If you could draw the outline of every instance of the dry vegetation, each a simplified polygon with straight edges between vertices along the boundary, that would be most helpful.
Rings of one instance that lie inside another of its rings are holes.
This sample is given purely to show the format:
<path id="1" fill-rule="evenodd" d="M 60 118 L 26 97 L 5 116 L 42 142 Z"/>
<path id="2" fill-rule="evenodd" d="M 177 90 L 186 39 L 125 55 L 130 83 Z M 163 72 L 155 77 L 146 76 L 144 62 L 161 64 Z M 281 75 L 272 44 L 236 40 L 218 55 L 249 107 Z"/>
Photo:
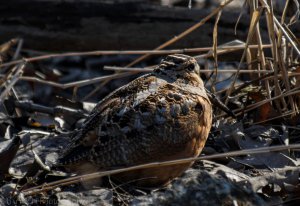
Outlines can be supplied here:
<path id="1" fill-rule="evenodd" d="M 92 100 L 96 93 L 101 91 L 105 94 L 122 84 L 121 78 L 127 81 L 138 74 L 151 71 L 163 55 L 175 53 L 185 53 L 195 56 L 202 67 L 202 77 L 211 91 L 234 112 L 236 117 L 232 117 L 214 108 L 214 124 L 209 139 L 202 155 L 196 159 L 195 170 L 207 170 L 210 175 L 215 175 L 221 170 L 224 176 L 216 178 L 226 179 L 225 183 L 246 187 L 256 194 L 259 200 L 254 204 L 260 204 L 264 201 L 270 205 L 291 204 L 299 199 L 299 141 L 300 69 L 298 59 L 300 52 L 300 45 L 296 35 L 288 28 L 298 20 L 299 8 L 293 10 L 293 16 L 288 8 L 297 8 L 297 1 L 287 0 L 280 16 L 274 14 L 272 0 L 247 0 L 240 13 L 247 12 L 250 17 L 247 40 L 239 41 L 235 40 L 223 45 L 218 45 L 218 27 L 222 19 L 223 9 L 234 0 L 226 0 L 206 17 L 194 25 L 153 50 L 107 51 L 76 52 L 53 54 L 45 54 L 22 50 L 23 39 L 14 39 L 0 45 L 1 65 L 1 77 L 0 112 L 1 118 L 0 133 L 0 198 L 2 202 L 16 200 L 21 204 L 38 199 L 38 204 L 46 204 L 50 197 L 62 191 L 77 191 L 74 185 L 93 179 L 135 169 L 161 165 L 182 164 L 193 159 L 183 159 L 166 162 L 159 162 L 108 171 L 99 172 L 82 176 L 64 176 L 50 169 L 52 161 L 68 141 L 68 136 L 88 114 L 93 105 L 85 100 Z M 119 186 L 103 186 L 112 192 L 114 201 L 119 204 L 147 204 L 147 200 L 140 197 L 148 197 L 153 203 L 172 204 L 172 200 L 162 200 L 153 196 L 168 194 L 165 192 L 176 188 L 177 181 L 166 190 L 159 190 L 151 194 L 139 193 L 133 188 L 115 189 Z M 184 38 L 210 20 L 216 21 L 213 30 L 213 46 L 204 48 L 166 49 L 167 47 Z M 70 72 L 65 65 L 73 65 L 92 56 L 102 57 L 103 70 L 94 72 L 92 76 L 83 71 Z M 251 204 L 251 201 L 242 200 L 233 195 L 232 199 L 223 202 L 224 205 Z M 268 39 L 262 39 L 261 24 L 267 27 Z M 127 58 L 127 63 L 122 62 L 121 66 L 115 66 L 121 58 Z M 177 197 L 173 199 L 179 202 L 182 195 L 179 191 Z M 208 206 L 212 196 L 207 195 Z M 210 163 L 209 170 L 204 166 Z M 136 59 L 132 59 L 136 55 L 141 55 Z M 190 199 L 197 198 L 189 194 Z M 62 97 L 53 97 L 58 94 Z M 50 172 L 50 176 L 45 177 Z"/>

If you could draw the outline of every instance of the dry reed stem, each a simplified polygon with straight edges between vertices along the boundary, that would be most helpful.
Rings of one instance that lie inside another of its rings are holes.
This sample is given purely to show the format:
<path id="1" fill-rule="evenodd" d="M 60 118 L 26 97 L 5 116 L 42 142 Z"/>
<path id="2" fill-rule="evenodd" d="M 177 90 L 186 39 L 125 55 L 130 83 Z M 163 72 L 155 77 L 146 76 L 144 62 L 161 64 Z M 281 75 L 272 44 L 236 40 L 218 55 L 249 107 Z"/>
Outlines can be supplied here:
<path id="1" fill-rule="evenodd" d="M 274 17 L 273 8 L 269 6 L 269 4 L 263 0 L 262 1 L 260 0 L 261 4 L 266 8 L 266 13 L 265 11 L 267 22 L 267 26 L 268 30 L 269 38 L 273 46 L 272 47 L 272 56 L 274 61 L 273 63 L 269 62 L 270 68 L 271 66 L 274 70 L 274 74 L 275 78 L 274 85 L 275 86 L 274 90 L 275 96 L 277 96 L 282 93 L 281 87 L 280 87 L 278 79 L 276 78 L 281 69 L 282 72 L 282 70 L 281 66 L 278 62 L 279 57 L 280 53 L 278 49 L 277 50 L 278 46 L 275 35 L 275 31 L 277 34 L 277 29 L 275 24 L 274 23 Z M 279 99 L 274 102 L 277 108 L 281 114 L 286 110 L 287 106 L 285 101 L 283 97 Z"/>
<path id="2" fill-rule="evenodd" d="M 129 72 L 127 71 L 138 72 L 143 72 L 147 73 L 148 72 L 152 72 L 155 67 L 156 69 L 156 66 L 147 67 L 143 68 L 129 67 L 124 67 L 108 66 L 104 66 L 104 70 L 119 71 L 124 71 Z M 273 73 L 273 71 L 267 70 L 240 70 L 239 73 L 258 73 L 256 74 L 263 73 L 261 74 L 269 73 Z M 218 73 L 236 73 L 239 72 L 235 69 L 220 69 L 219 68 Z M 215 72 L 215 69 L 202 69 L 198 71 L 201 73 L 210 73 Z"/>
<path id="3" fill-rule="evenodd" d="M 280 31 L 281 31 L 299 55 L 300 55 L 300 51 L 297 45 L 289 35 L 287 31 L 284 29 L 280 23 L 276 18 L 273 13 L 272 6 L 272 1 L 268 0 L 268 4 L 265 0 L 260 0 L 268 9 L 271 23 L 279 27 L 279 34 L 278 36 L 280 37 Z M 287 66 L 284 62 L 283 56 L 286 56 L 286 54 L 282 54 L 279 50 L 281 48 L 277 46 L 276 49 L 278 49 L 277 53 L 277 57 L 279 57 L 275 59 L 275 63 L 277 63 L 276 60 L 278 60 L 278 64 L 284 77 L 283 79 L 285 84 L 285 88 L 288 92 L 291 88 L 290 86 L 290 82 L 288 79 L 287 74 L 287 70 L 285 67 Z M 290 95 L 288 98 L 288 99 L 293 111 L 295 112 L 296 111 L 296 107 L 293 99 Z M 278 39 L 278 42 L 281 42 L 281 39 Z M 271 29 L 270 33 L 272 31 Z"/>
<path id="4" fill-rule="evenodd" d="M 260 68 L 264 71 L 267 71 L 266 64 L 265 54 L 264 53 L 262 39 L 260 31 L 259 23 L 258 25 L 257 23 L 256 28 L 256 38 L 258 46 L 257 52 L 258 56 L 258 60 L 260 67 L 257 68 L 261 69 Z M 270 84 L 268 80 L 264 82 L 265 88 L 267 93 L 267 97 L 270 98 L 271 98 L 271 93 Z M 259 72 L 258 77 L 259 79 L 261 76 Z"/>
<path id="5" fill-rule="evenodd" d="M 287 39 L 292 46 L 294 48 L 298 55 L 300 55 L 300 49 L 293 39 L 289 36 L 289 34 L 286 30 L 280 23 L 276 18 L 274 15 L 274 20 L 275 24 L 279 27 L 280 30 L 282 30 L 283 34 Z"/>
<path id="6" fill-rule="evenodd" d="M 64 84 L 59 83 L 51 81 L 45 80 L 39 78 L 27 76 L 23 76 L 18 79 L 28 81 L 40 83 L 42 84 L 51 86 L 62 89 L 66 89 L 76 87 L 81 87 L 100 82 L 108 80 L 116 79 L 125 77 L 133 74 L 131 73 L 133 72 L 125 72 L 127 73 L 122 73 L 110 75 L 83 80 L 73 82 Z"/>
<path id="7" fill-rule="evenodd" d="M 291 88 L 287 73 L 287 66 L 284 59 L 284 56 L 286 56 L 286 50 L 282 47 L 283 45 L 281 44 L 286 42 L 282 41 L 282 39 L 281 34 L 280 36 L 280 31 L 283 32 L 281 29 L 278 32 L 277 42 L 278 42 L 277 46 L 278 54 L 278 61 L 279 67 L 281 70 L 282 75 L 283 74 L 283 81 L 285 86 L 285 90 L 288 92 Z M 295 112 L 295 105 L 292 97 L 290 96 L 288 96 L 288 100 L 289 104 L 292 108 L 292 111 Z M 266 5 L 270 7 L 270 15 L 275 18 L 273 11 L 272 1 L 268 0 L 268 5 Z M 288 110 L 287 109 L 286 104 L 284 108 L 284 111 Z"/>
<path id="8" fill-rule="evenodd" d="M 290 0 L 286 0 L 285 6 L 283 12 L 281 16 L 281 21 L 280 21 L 282 25 L 285 23 L 285 22 L 287 11 L 289 4 Z M 283 32 L 284 31 L 280 30 L 278 35 L 279 43 L 280 45 L 281 43 Z"/>
<path id="9" fill-rule="evenodd" d="M 258 49 L 247 49 L 246 61 L 247 61 L 249 70 L 260 70 L 258 58 Z M 249 44 L 258 44 L 258 37 L 259 21 L 255 24 L 257 25 L 253 25 L 253 32 L 254 32 L 251 38 L 249 38 Z M 248 0 L 249 7 L 250 11 L 250 15 L 253 19 L 255 12 L 259 11 L 258 10 L 258 4 L 257 0 Z M 250 78 L 252 79 L 258 76 L 259 78 L 259 75 L 253 75 L 249 74 Z M 255 64 L 250 64 L 250 62 L 258 62 Z M 252 18 L 250 24 L 250 28 L 252 27 L 251 22 L 252 22 Z"/>
<path id="10" fill-rule="evenodd" d="M 274 66 L 273 62 L 269 61 L 267 61 L 268 66 L 273 72 L 274 70 L 274 82 L 273 80 L 274 86 L 274 90 L 275 96 L 281 94 L 282 92 L 281 88 L 280 88 L 278 76 L 279 76 L 278 72 L 275 72 L 278 70 L 275 70 L 273 64 Z M 282 113 L 281 109 L 281 105 L 280 103 L 284 104 L 283 105 L 283 107 L 287 107 L 286 106 L 285 102 L 283 98 L 279 98 L 281 99 L 277 100 L 274 102 L 276 106 L 280 112 L 281 113 Z"/>
<path id="11" fill-rule="evenodd" d="M 161 50 L 157 51 L 149 50 L 126 50 L 122 51 L 118 50 L 114 51 L 115 50 L 105 51 L 96 51 L 78 52 L 74 52 L 58 53 L 41 55 L 29 58 L 24 58 L 19 60 L 15 60 L 5 63 L 0 64 L 0 68 L 11 66 L 21 63 L 24 61 L 31 62 L 33 62 L 45 60 L 56 58 L 68 57 L 79 56 L 90 56 L 111 55 L 131 55 L 144 54 L 161 55 L 177 53 L 192 53 L 205 52 L 209 51 L 213 49 L 213 47 L 203 47 L 199 48 L 189 48 L 181 49 Z M 230 46 L 232 47 L 227 47 L 217 48 L 223 50 L 238 49 L 236 50 L 245 48 L 244 47 L 238 46 Z M 269 48 L 272 46 L 269 44 L 262 46 L 265 48 Z M 252 45 L 250 46 L 254 48 L 258 46 L 259 45 Z"/>
<path id="12" fill-rule="evenodd" d="M 121 78 L 128 76 L 133 74 L 133 70 L 134 70 L 134 75 L 136 72 L 150 72 L 153 70 L 141 68 L 128 68 L 128 72 L 126 72 L 110 75 L 88 79 L 72 82 L 63 84 L 51 81 L 45 80 L 35 77 L 26 76 L 22 76 L 18 79 L 21 80 L 39 83 L 51 86 L 62 89 L 66 89 L 76 87 L 81 87 L 101 82 L 109 79 L 110 80 Z M 251 72 L 260 73 L 264 73 L 273 72 L 268 70 L 264 71 L 260 71 L 252 70 L 254 71 L 244 70 L 240 70 L 240 73 L 247 73 Z M 107 66 L 104 68 L 111 70 L 115 70 L 120 69 L 121 71 L 124 67 L 115 67 Z M 234 70 L 220 70 L 217 72 L 222 73 L 230 72 L 235 73 L 238 71 Z M 300 75 L 299 73 L 293 72 L 289 72 L 288 75 L 291 76 L 296 76 Z M 210 73 L 214 71 L 212 70 L 207 69 L 209 70 L 200 70 L 200 72 L 206 73 Z M 273 77 L 269 77 L 265 79 L 271 79 L 275 77 Z M 281 78 L 283 76 L 281 75 L 276 75 Z M 125 72 L 127 68 L 124 68 Z M 0 77 L 2 76 L 4 75 L 0 75 Z M 218 93 L 221 92 L 220 90 Z"/>
<path id="13" fill-rule="evenodd" d="M 245 48 L 242 55 L 239 65 L 237 69 L 237 71 L 239 71 L 241 68 L 241 64 L 244 60 L 246 54 L 247 48 L 248 50 L 249 43 L 252 38 L 254 34 L 255 28 L 258 22 L 263 10 L 263 8 L 259 8 L 255 11 L 254 11 L 252 16 L 251 19 L 249 30 L 245 46 Z M 239 72 L 238 72 L 237 72 L 234 76 L 233 82 L 231 84 L 226 94 L 225 105 L 227 105 L 228 101 L 230 96 L 233 91 L 235 85 Z"/>
<path id="14" fill-rule="evenodd" d="M 241 45 L 243 46 L 221 46 L 217 47 L 217 55 L 224 54 L 232 52 L 236 52 L 234 51 L 245 49 L 245 45 Z M 198 60 L 213 57 L 213 53 L 209 52 L 201 55 L 194 56 L 195 59 Z M 257 48 L 260 46 L 258 45 L 249 45 L 248 48 Z M 263 48 L 271 48 L 271 44 L 266 44 L 268 45 L 262 45 Z M 206 51 L 210 51 L 212 50 L 208 50 Z"/>
<path id="15" fill-rule="evenodd" d="M 213 30 L 213 50 L 212 54 L 213 54 L 215 72 L 214 73 L 215 75 L 212 81 L 212 85 L 211 88 L 213 92 L 214 94 L 216 90 L 215 88 L 215 85 L 217 81 L 218 69 L 218 53 L 217 49 L 218 41 L 218 23 L 220 19 L 222 12 L 222 10 L 220 10 L 217 14 Z"/>

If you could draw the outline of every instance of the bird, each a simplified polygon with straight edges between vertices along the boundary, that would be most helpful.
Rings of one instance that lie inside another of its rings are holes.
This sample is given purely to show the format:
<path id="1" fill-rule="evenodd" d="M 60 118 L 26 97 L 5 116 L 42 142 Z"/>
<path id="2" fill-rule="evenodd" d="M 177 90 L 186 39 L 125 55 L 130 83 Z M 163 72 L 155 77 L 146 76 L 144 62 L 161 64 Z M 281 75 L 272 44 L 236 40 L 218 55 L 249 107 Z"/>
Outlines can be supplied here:
<path id="1" fill-rule="evenodd" d="M 208 137 L 212 122 L 212 107 L 199 72 L 200 68 L 195 58 L 181 54 L 173 54 L 165 57 L 161 62 L 152 72 L 137 78 L 125 85 L 114 91 L 100 101 L 91 112 L 89 116 L 72 137 L 68 146 L 58 160 L 57 164 L 66 168 L 70 171 L 80 174 L 91 172 L 108 170 L 133 166 L 148 163 L 166 161 L 184 158 L 197 157 L 201 152 Z M 159 167 L 140 169 L 133 171 L 120 173 L 113 176 L 118 182 L 130 183 L 140 187 L 149 188 L 165 186 L 191 166 L 193 162 L 189 163 Z"/>

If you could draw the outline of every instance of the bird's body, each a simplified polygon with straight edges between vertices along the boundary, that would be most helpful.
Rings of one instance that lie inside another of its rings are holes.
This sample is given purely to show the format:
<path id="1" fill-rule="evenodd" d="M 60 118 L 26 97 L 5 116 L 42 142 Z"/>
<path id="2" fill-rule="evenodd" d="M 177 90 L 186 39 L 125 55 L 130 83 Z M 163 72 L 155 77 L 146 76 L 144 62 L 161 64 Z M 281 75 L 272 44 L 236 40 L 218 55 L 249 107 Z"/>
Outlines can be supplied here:
<path id="1" fill-rule="evenodd" d="M 94 170 L 106 170 L 153 162 L 164 161 L 198 156 L 204 146 L 211 126 L 212 116 L 212 109 L 204 88 L 203 83 L 198 73 L 199 67 L 195 59 L 184 55 L 170 55 L 151 73 L 138 78 L 117 90 L 97 104 L 86 121 L 73 138 L 66 152 L 59 160 L 60 164 L 64 165 L 81 173 L 87 172 L 88 168 Z M 117 175 L 116 177 L 124 182 L 130 182 L 140 186 L 150 187 L 163 185 L 179 175 L 191 165 L 185 164 L 138 170 Z"/>

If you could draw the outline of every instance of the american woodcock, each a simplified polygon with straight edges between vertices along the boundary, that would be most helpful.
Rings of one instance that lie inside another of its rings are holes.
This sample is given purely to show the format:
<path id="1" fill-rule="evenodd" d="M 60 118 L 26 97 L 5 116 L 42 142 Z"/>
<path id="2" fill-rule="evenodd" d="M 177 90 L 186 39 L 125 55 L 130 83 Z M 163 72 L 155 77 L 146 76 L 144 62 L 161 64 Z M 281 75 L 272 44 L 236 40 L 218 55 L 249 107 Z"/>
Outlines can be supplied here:
<path id="1" fill-rule="evenodd" d="M 199 73 L 199 66 L 194 58 L 185 55 L 177 54 L 167 56 L 152 73 L 139 77 L 128 84 L 116 90 L 97 104 L 81 128 L 77 131 L 65 153 L 59 160 L 59 164 L 81 174 L 86 172 L 106 170 L 153 162 L 171 160 L 198 156 L 204 146 L 210 130 L 212 121 L 212 108 Z M 152 187 L 164 185 L 174 178 L 182 174 L 192 163 L 184 164 L 152 168 L 138 170 L 119 174 L 114 177 L 124 182 L 130 182 L 143 187 Z"/>

